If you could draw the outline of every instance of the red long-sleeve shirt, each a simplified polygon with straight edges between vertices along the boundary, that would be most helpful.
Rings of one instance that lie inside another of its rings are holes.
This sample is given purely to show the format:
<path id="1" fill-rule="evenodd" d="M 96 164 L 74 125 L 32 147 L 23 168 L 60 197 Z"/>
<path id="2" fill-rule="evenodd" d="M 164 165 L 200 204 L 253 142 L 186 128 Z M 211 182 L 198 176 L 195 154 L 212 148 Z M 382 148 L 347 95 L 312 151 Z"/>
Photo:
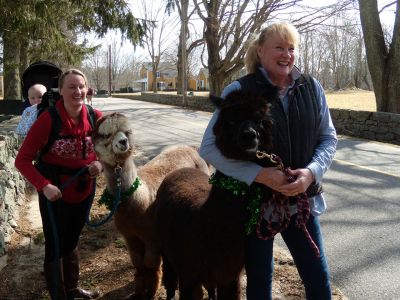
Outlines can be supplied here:
<path id="1" fill-rule="evenodd" d="M 75 137 L 72 139 L 62 139 L 55 141 L 47 153 L 43 154 L 42 159 L 44 163 L 68 168 L 79 169 L 86 166 L 96 159 L 96 156 L 90 136 L 92 130 L 88 118 L 86 106 L 83 106 L 80 116 L 81 120 L 76 126 L 65 110 L 62 99 L 56 103 L 56 104 L 62 123 L 61 129 L 58 135 L 63 136 L 69 135 Z M 20 148 L 15 161 L 15 166 L 28 181 L 40 192 L 46 185 L 50 183 L 54 184 L 54 178 L 45 178 L 35 167 L 32 163 L 37 156 L 37 153 L 46 145 L 51 129 L 52 123 L 50 114 L 45 110 L 34 123 L 29 131 Z M 82 176 L 87 176 L 87 181 L 84 189 L 78 189 L 79 179 L 75 180 L 62 191 L 62 199 L 67 202 L 72 203 L 77 203 L 87 198 L 92 190 L 93 182 L 87 173 Z M 61 184 L 73 175 L 59 175 Z M 97 119 L 102 116 L 101 111 L 95 110 Z"/>

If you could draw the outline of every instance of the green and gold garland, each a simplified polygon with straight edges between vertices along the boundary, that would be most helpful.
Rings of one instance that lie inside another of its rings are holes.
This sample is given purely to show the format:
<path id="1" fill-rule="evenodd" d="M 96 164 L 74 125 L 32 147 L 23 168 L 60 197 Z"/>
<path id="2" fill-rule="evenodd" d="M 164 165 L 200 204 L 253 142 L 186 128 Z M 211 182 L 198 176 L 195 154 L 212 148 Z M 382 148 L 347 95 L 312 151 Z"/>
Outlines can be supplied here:
<path id="1" fill-rule="evenodd" d="M 114 205 L 115 199 L 116 201 L 115 196 L 111 195 L 108 189 L 106 188 L 105 188 L 98 202 L 101 205 L 105 205 L 107 209 L 111 211 Z M 135 181 L 133 183 L 130 187 L 130 188 L 123 192 L 121 192 L 120 199 L 121 202 L 132 195 L 137 189 L 141 184 L 139 177 L 136 177 Z"/>
<path id="2" fill-rule="evenodd" d="M 233 195 L 238 196 L 248 196 L 248 204 L 246 208 L 250 213 L 250 218 L 245 227 L 246 234 L 251 234 L 254 230 L 259 221 L 259 216 L 261 212 L 262 192 L 260 186 L 249 186 L 244 182 L 242 182 L 231 177 L 217 177 L 214 172 L 209 179 L 209 183 L 217 187 L 225 189 L 231 191 Z"/>

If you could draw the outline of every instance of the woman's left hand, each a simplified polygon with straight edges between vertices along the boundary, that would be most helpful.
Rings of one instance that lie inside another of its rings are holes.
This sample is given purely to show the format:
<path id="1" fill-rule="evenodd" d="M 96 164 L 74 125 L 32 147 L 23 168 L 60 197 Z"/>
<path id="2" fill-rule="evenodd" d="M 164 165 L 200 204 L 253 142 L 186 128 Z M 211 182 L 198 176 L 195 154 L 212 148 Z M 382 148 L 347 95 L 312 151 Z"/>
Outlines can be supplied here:
<path id="1" fill-rule="evenodd" d="M 282 185 L 279 187 L 278 191 L 286 196 L 295 196 L 301 193 L 304 193 L 314 180 L 314 176 L 310 169 L 304 168 L 300 169 L 293 170 L 289 169 L 288 170 L 288 174 L 297 178 L 294 182 Z"/>
<path id="2" fill-rule="evenodd" d="M 91 178 L 94 178 L 99 175 L 102 171 L 103 170 L 102 165 L 99 161 L 94 161 L 90 163 L 88 167 L 88 172 Z"/>

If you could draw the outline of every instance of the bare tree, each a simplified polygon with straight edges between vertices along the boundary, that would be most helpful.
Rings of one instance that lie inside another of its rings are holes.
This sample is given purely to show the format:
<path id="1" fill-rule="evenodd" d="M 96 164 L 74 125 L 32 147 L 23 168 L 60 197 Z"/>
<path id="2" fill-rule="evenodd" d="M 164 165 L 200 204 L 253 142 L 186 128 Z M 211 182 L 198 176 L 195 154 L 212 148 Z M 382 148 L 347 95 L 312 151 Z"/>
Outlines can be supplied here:
<path id="1" fill-rule="evenodd" d="M 359 0 L 360 15 L 369 69 L 373 83 L 377 106 L 377 110 L 387 112 L 400 113 L 400 22 L 400 0 L 394 1 L 390 4 L 398 6 L 395 12 L 395 20 L 393 30 L 392 39 L 389 45 L 385 45 L 385 38 L 379 16 L 377 0 Z"/>
<path id="2" fill-rule="evenodd" d="M 202 31 L 199 37 L 196 26 L 189 27 L 191 24 L 191 19 L 195 14 L 197 8 L 190 8 L 189 0 L 167 0 L 167 11 L 169 12 L 175 8 L 177 8 L 181 23 L 178 45 L 177 66 L 178 73 L 177 94 L 183 94 L 187 89 L 187 75 L 192 72 L 190 64 L 193 64 L 193 56 L 192 52 L 200 46 L 205 44 L 205 40 Z"/>
<path id="3" fill-rule="evenodd" d="M 167 29 L 171 30 L 174 26 L 168 16 L 166 9 L 166 3 L 164 2 L 160 3 L 156 3 L 152 1 L 148 1 L 142 0 L 140 10 L 141 8 L 141 15 L 143 19 L 154 21 L 154 25 L 148 30 L 147 34 L 144 38 L 144 43 L 148 51 L 149 55 L 151 59 L 151 63 L 153 80 L 153 84 L 152 88 L 154 93 L 158 92 L 157 91 L 157 74 L 159 65 L 162 58 L 165 52 L 175 41 L 171 41 L 171 31 L 167 32 Z"/>
<path id="4" fill-rule="evenodd" d="M 293 6 L 298 1 L 278 0 L 273 0 L 269 1 L 257 0 L 252 1 L 248 0 L 241 1 L 237 0 L 220 0 L 216 1 L 194 0 L 197 13 L 203 21 L 205 25 L 204 37 L 207 44 L 208 58 L 208 67 L 211 80 L 210 83 L 210 89 L 212 94 L 220 94 L 224 85 L 226 79 L 230 78 L 243 67 L 243 60 L 248 42 L 251 37 L 251 33 L 257 32 L 273 14 L 283 9 Z"/>
<path id="5" fill-rule="evenodd" d="M 126 62 L 126 66 L 122 69 L 120 73 L 118 82 L 118 86 L 125 89 L 126 88 L 128 93 L 129 92 L 129 88 L 135 87 L 134 81 L 141 79 L 140 78 L 140 69 L 143 64 L 145 61 L 144 56 L 140 55 L 141 56 L 136 56 L 135 53 L 127 55 L 124 55 L 123 58 Z"/>
<path id="6" fill-rule="evenodd" d="M 107 54 L 104 49 L 98 48 L 95 53 L 88 58 L 83 65 L 84 70 L 88 76 L 89 84 L 93 86 L 96 90 L 106 89 L 107 81 Z"/>

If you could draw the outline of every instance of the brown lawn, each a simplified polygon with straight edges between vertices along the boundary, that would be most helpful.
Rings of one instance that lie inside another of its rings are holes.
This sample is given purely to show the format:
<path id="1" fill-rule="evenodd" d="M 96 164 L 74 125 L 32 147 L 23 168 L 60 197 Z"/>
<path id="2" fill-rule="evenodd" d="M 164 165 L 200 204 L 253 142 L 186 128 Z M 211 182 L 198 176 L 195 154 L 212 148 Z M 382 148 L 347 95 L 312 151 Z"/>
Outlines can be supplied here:
<path id="1" fill-rule="evenodd" d="M 360 90 L 354 89 L 356 90 L 330 91 L 326 91 L 326 97 L 330 108 L 343 109 L 359 110 L 370 111 L 376 111 L 376 105 L 374 93 L 372 91 Z M 209 94 L 209 92 L 197 92 L 197 91 L 193 93 L 196 96 L 202 96 L 207 97 Z M 176 94 L 176 92 L 158 92 L 161 94 Z M 116 97 L 121 97 L 128 94 L 115 94 Z"/>

